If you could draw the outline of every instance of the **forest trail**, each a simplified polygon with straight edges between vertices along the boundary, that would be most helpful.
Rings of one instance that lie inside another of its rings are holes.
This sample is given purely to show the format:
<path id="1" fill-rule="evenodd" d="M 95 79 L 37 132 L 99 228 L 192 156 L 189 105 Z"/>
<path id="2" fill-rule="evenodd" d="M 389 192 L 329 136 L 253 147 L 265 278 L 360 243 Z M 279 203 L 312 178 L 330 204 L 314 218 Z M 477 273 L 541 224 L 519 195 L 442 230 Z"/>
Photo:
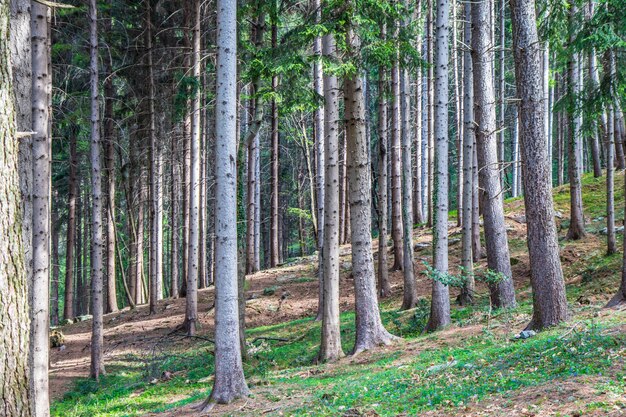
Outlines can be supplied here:
<path id="1" fill-rule="evenodd" d="M 378 409 L 376 404 L 357 409 L 336 405 L 334 397 L 317 392 L 322 386 L 314 383 L 339 374 L 359 379 L 412 366 L 416 357 L 438 350 L 444 352 L 425 360 L 433 366 L 440 361 L 447 350 L 461 349 L 485 337 L 494 338 L 496 347 L 524 328 L 530 318 L 530 289 L 523 200 L 508 200 L 505 209 L 515 286 L 521 307 L 510 313 L 492 315 L 489 308 L 463 309 L 454 304 L 453 326 L 444 331 L 424 336 L 418 329 L 420 308 L 404 313 L 396 312 L 402 300 L 402 272 L 390 273 L 392 296 L 381 302 L 386 325 L 392 332 L 406 336 L 400 343 L 354 357 L 349 356 L 333 364 L 312 366 L 310 360 L 315 354 L 316 343 L 303 344 L 318 335 L 318 325 L 310 320 L 317 312 L 316 256 L 298 258 L 278 268 L 263 271 L 247 277 L 246 296 L 246 315 L 250 353 L 254 358 L 257 351 L 271 359 L 252 360 L 253 373 L 248 377 L 253 393 L 252 398 L 216 408 L 210 415 L 308 415 L 308 405 L 321 403 L 342 413 L 312 414 L 354 416 L 401 415 Z M 134 382 L 123 388 L 126 396 L 135 397 L 134 408 L 114 407 L 98 416 L 196 416 L 194 406 L 207 395 L 212 384 L 210 372 L 201 378 L 193 373 L 197 363 L 210 357 L 213 328 L 213 288 L 199 291 L 199 338 L 189 339 L 175 329 L 184 321 L 185 299 L 160 301 L 157 315 L 149 315 L 147 306 L 105 315 L 105 359 L 110 378 L 119 378 L 118 385 L 129 375 L 135 375 Z M 605 404 L 581 414 L 587 416 L 625 415 L 624 391 L 618 395 L 610 388 L 603 389 L 607 378 L 623 379 L 626 351 L 623 344 L 612 355 L 603 373 L 574 376 L 558 383 L 519 384 L 515 389 L 503 388 L 502 393 L 477 394 L 451 412 L 452 402 L 435 406 L 423 416 L 514 416 L 575 415 L 584 403 Z M 600 309 L 616 289 L 621 255 L 604 257 L 605 243 L 601 234 L 602 222 L 602 182 L 586 177 L 585 194 L 589 234 L 583 241 L 572 242 L 561 240 L 561 258 L 568 288 L 568 297 L 573 316 L 558 335 L 586 334 L 582 323 L 595 319 L 604 323 L 598 339 L 607 334 L 624 339 L 625 329 L 626 312 Z M 93 401 L 117 401 L 117 397 L 99 398 L 92 388 L 81 388 L 81 379 L 88 375 L 91 322 L 87 321 L 61 327 L 65 340 L 65 348 L 51 350 L 50 387 L 53 400 L 68 406 L 82 391 L 94 396 Z M 416 276 L 420 298 L 429 298 L 431 283 L 423 273 L 423 261 L 429 262 L 431 234 L 427 229 L 415 229 Z M 351 262 L 350 245 L 341 247 L 341 300 L 342 322 L 353 323 L 353 282 L 350 276 Z M 568 191 L 561 186 L 554 192 L 560 238 L 566 233 Z M 460 230 L 450 218 L 450 266 L 459 266 Z M 143 404 L 136 398 L 161 387 L 157 402 Z M 617 184 L 616 207 L 623 207 L 623 178 L 620 174 Z M 289 349 L 297 349 L 301 342 L 304 346 L 293 364 Z M 73 416 L 88 415 L 89 406 L 77 407 Z M 408 371 L 406 379 L 419 383 L 422 377 Z M 485 301 L 486 287 L 478 284 L 478 298 Z M 273 352 L 274 347 L 286 350 L 284 358 L 279 351 Z M 169 365 L 178 358 L 186 364 Z M 344 351 L 348 353 L 351 345 L 344 342 Z M 453 289 L 451 296 L 454 300 L 459 291 Z M 178 380 L 169 391 L 170 380 Z M 531 367 L 522 372 L 538 372 Z M 450 364 L 457 362 L 451 354 Z"/>

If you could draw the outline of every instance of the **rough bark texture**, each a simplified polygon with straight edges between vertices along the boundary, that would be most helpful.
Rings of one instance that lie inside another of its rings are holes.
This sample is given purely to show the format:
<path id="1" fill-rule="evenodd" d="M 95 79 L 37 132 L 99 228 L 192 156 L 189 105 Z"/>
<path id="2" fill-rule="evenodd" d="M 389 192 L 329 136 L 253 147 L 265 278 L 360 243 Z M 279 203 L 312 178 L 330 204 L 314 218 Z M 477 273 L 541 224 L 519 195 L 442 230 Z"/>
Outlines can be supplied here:
<path id="1" fill-rule="evenodd" d="M 161 145 L 156 136 L 155 115 L 155 86 L 153 60 L 152 8 L 149 1 L 147 1 L 146 13 L 145 45 L 146 52 L 145 57 L 145 68 L 147 75 L 147 103 L 146 115 L 148 120 L 147 129 L 150 151 L 150 221 L 151 226 L 150 243 L 150 255 L 149 302 L 150 314 L 156 314 L 157 302 L 162 296 L 163 235 L 163 221 L 161 157 Z"/>
<path id="2" fill-rule="evenodd" d="M 24 261 L 24 249 L 22 237 L 22 220 L 18 155 L 18 141 L 16 133 L 16 110 L 14 98 L 9 41 L 9 9 L 7 1 L 1 1 L 0 6 L 0 150 L 0 199 L 3 203 L 0 207 L 0 283 L 0 350 L 3 360 L 0 360 L 0 416 L 28 417 L 32 415 L 30 405 L 28 373 L 29 325 L 27 278 Z"/>
<path id="3" fill-rule="evenodd" d="M 344 96 L 347 154 L 347 173 L 349 180 L 350 221 L 356 316 L 356 336 L 354 355 L 381 345 L 389 345 L 395 337 L 386 331 L 382 323 L 376 293 L 376 285 L 371 244 L 371 190 L 370 171 L 368 161 L 368 150 L 369 144 L 366 137 L 364 95 L 362 80 L 357 72 L 344 77 Z M 346 38 L 349 53 L 353 60 L 360 45 L 357 35 L 348 27 Z"/>
<path id="4" fill-rule="evenodd" d="M 216 200 L 215 231 L 216 235 L 215 310 L 215 382 L 210 396 L 203 409 L 210 408 L 213 403 L 229 403 L 235 399 L 250 395 L 244 376 L 239 335 L 239 319 L 237 265 L 237 207 L 236 136 L 237 103 L 236 98 L 237 79 L 236 72 L 237 37 L 236 32 L 236 3 L 229 0 L 217 0 L 217 35 L 216 122 L 215 126 L 216 138 L 216 164 L 215 168 L 216 182 Z"/>
<path id="5" fill-rule="evenodd" d="M 390 295 L 391 291 L 389 280 L 387 243 L 388 233 L 387 225 L 388 221 L 388 189 L 387 185 L 388 179 L 387 173 L 388 169 L 388 158 L 387 109 L 388 105 L 386 97 L 386 87 L 387 81 L 385 67 L 379 67 L 379 82 L 378 87 L 379 91 L 378 116 L 379 114 L 378 129 L 378 137 L 379 141 L 378 145 L 379 153 L 378 167 L 379 171 L 378 180 L 378 224 L 379 230 L 378 263 L 378 294 L 382 299 Z"/>
<path id="6" fill-rule="evenodd" d="M 323 253 L 325 226 L 324 228 L 325 174 L 324 175 L 325 164 L 325 150 L 324 111 L 323 107 L 319 107 L 315 112 L 314 118 L 315 140 L 316 185 L 315 183 L 317 206 L 317 238 L 318 260 L 318 311 L 316 320 L 321 320 L 323 308 L 324 252 Z M 323 72 L 321 59 L 322 49 L 322 39 L 318 35 L 314 42 L 314 53 L 318 59 L 314 64 L 314 89 L 317 95 L 321 97 L 324 95 Z M 313 7 L 315 14 L 317 23 L 321 22 L 321 9 L 320 0 L 313 0 Z"/>
<path id="7" fill-rule="evenodd" d="M 434 121 L 434 133 L 436 145 L 435 152 L 435 173 L 433 227 L 433 254 L 434 268 L 441 273 L 448 273 L 448 124 L 449 36 L 450 29 L 449 24 L 450 5 L 448 0 L 438 0 L 436 26 L 436 45 L 434 65 L 435 69 L 435 75 L 434 96 L 435 100 Z M 432 295 L 430 316 L 427 326 L 427 330 L 434 331 L 450 324 L 450 310 L 449 287 L 433 279 L 432 286 Z"/>
<path id="8" fill-rule="evenodd" d="M 200 253 L 199 247 L 200 211 L 200 122 L 200 105 L 201 95 L 199 90 L 192 100 L 191 129 L 191 144 L 190 157 L 191 161 L 190 176 L 189 233 L 189 247 L 186 282 L 186 309 L 184 326 L 188 335 L 194 335 L 196 330 L 197 312 L 197 302 L 198 274 Z M 194 0 L 193 5 L 193 35 L 192 72 L 195 79 L 200 81 L 200 0 Z"/>
<path id="9" fill-rule="evenodd" d="M 464 94 L 463 103 L 463 175 L 462 230 L 462 250 L 461 263 L 468 277 L 459 297 L 460 305 L 473 304 L 475 288 L 473 275 L 472 240 L 473 223 L 472 219 L 473 199 L 473 180 L 474 128 L 474 115 L 473 69 L 470 49 L 471 41 L 471 3 L 467 2 L 464 5 L 464 43 L 466 47 L 463 53 L 463 90 Z"/>
<path id="10" fill-rule="evenodd" d="M 414 265 L 413 242 L 412 236 L 413 230 L 413 212 L 412 191 L 413 187 L 412 180 L 412 152 L 411 147 L 412 141 L 410 125 L 410 82 L 407 70 L 404 70 L 401 78 L 402 96 L 401 110 L 402 114 L 402 128 L 401 132 L 402 140 L 402 212 L 403 238 L 403 301 L 401 309 L 409 309 L 414 307 L 418 304 L 417 285 L 414 274 Z"/>
<path id="11" fill-rule="evenodd" d="M 526 0 L 510 0 L 511 8 L 516 79 L 520 113 L 520 135 L 523 176 L 525 193 L 524 198 L 528 229 L 527 236 L 533 294 L 533 317 L 528 327 L 541 328 L 555 325 L 567 318 L 567 303 L 565 295 L 565 288 L 559 255 L 559 249 L 554 214 L 549 166 L 550 160 L 544 135 L 542 103 L 543 97 L 541 81 L 540 53 L 536 23 L 535 2 Z"/>
<path id="12" fill-rule="evenodd" d="M 338 80 L 334 74 L 325 73 L 323 78 L 324 90 L 324 125 L 325 139 L 324 143 L 326 160 L 325 171 L 324 214 L 324 240 L 323 251 L 324 255 L 323 306 L 320 353 L 318 357 L 319 361 L 333 361 L 344 355 L 341 346 L 339 312 L 339 190 L 339 130 Z M 336 50 L 334 38 L 330 35 L 325 35 L 323 39 L 323 55 L 329 59 L 336 58 Z"/>
<path id="13" fill-rule="evenodd" d="M 498 148 L 496 133 L 496 119 L 495 96 L 491 66 L 494 56 L 490 36 L 490 12 L 492 0 L 483 0 L 472 5 L 472 48 L 474 91 L 474 108 L 476 128 L 476 146 L 482 202 L 486 248 L 489 269 L 503 274 L 506 278 L 499 283 L 490 286 L 492 304 L 496 307 L 515 307 L 515 292 L 513 286 L 507 235 L 504 215 L 501 176 L 499 171 Z"/>
<path id="14" fill-rule="evenodd" d="M 49 8 L 33 1 L 31 7 L 32 82 L 32 128 L 33 132 L 32 139 L 32 218 L 24 221 L 32 221 L 32 271 L 30 293 L 31 318 L 30 365 L 31 400 L 34 415 L 44 417 L 49 415 L 48 377 L 49 345 L 49 295 L 50 253 L 50 235 L 51 143 L 51 134 L 49 130 L 49 96 L 51 92 L 51 76 L 48 65 L 50 42 L 48 31 L 50 12 Z"/>
<path id="15" fill-rule="evenodd" d="M 569 126 L 569 152 L 568 169 L 570 185 L 570 223 L 567 235 L 567 239 L 578 240 L 585 236 L 585 225 L 582 198 L 582 191 L 581 174 L 583 161 L 581 156 L 582 144 L 582 130 L 581 117 L 577 114 L 576 103 L 577 99 L 575 96 L 581 91 L 579 69 L 579 53 L 572 53 L 568 65 L 568 93 L 570 100 L 568 112 Z M 575 24 L 577 8 L 573 5 L 570 9 L 570 26 Z M 575 39 L 572 36 L 571 43 Z"/>
<path id="16" fill-rule="evenodd" d="M 276 100 L 274 99 L 271 104 L 271 183 L 270 224 L 270 267 L 276 267 L 279 263 L 279 237 L 278 233 L 279 189 L 279 141 L 278 118 L 278 109 Z M 272 48 L 277 48 L 277 25 L 275 21 L 272 22 Z M 272 76 L 272 90 L 275 91 L 278 87 L 278 76 Z"/>
<path id="17" fill-rule="evenodd" d="M 90 149 L 91 169 L 92 201 L 91 225 L 92 229 L 91 250 L 91 283 L 92 314 L 91 361 L 90 376 L 98 381 L 100 374 L 105 374 L 103 355 L 103 284 L 104 266 L 103 262 L 104 244 L 102 219 L 103 211 L 102 179 L 101 158 L 100 151 L 101 147 L 99 131 L 100 120 L 99 115 L 98 88 L 98 46 L 97 23 L 97 11 L 96 0 L 90 0 L 89 5 L 90 39 L 90 95 L 91 103 L 91 145 Z"/>
<path id="18" fill-rule="evenodd" d="M 391 232 L 393 243 L 394 263 L 391 270 L 401 270 L 404 264 L 403 259 L 403 238 L 402 215 L 402 165 L 401 108 L 400 67 L 399 60 L 399 56 L 396 54 L 391 71 L 392 92 L 391 129 L 391 139 L 390 143 L 391 153 L 391 212 L 392 228 Z M 397 22 L 395 36 L 398 37 L 399 25 Z"/>

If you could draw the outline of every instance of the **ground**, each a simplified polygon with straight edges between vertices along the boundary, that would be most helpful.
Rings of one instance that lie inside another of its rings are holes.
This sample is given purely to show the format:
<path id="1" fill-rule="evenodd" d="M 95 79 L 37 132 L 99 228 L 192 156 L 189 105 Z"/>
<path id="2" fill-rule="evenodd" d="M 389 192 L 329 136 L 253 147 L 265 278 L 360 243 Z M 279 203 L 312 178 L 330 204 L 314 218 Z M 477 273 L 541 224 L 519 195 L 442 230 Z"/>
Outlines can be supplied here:
<path id="1" fill-rule="evenodd" d="M 510 311 L 491 311 L 486 289 L 479 286 L 476 306 L 460 307 L 455 304 L 456 289 L 451 294 L 453 324 L 444 331 L 424 335 L 431 283 L 423 273 L 423 261 L 430 262 L 430 247 L 416 251 L 416 270 L 421 303 L 413 310 L 401 312 L 402 278 L 400 271 L 390 274 L 393 296 L 381 301 L 383 320 L 389 330 L 403 339 L 392 345 L 345 358 L 335 363 L 314 365 L 321 329 L 314 319 L 317 307 L 316 256 L 292 260 L 289 264 L 247 277 L 246 298 L 248 357 L 244 367 L 253 396 L 226 406 L 218 406 L 208 415 L 241 416 L 500 416 L 626 416 L 626 310 L 601 308 L 617 289 L 621 267 L 621 254 L 605 257 L 604 180 L 586 177 L 584 183 L 584 201 L 588 236 L 580 242 L 559 241 L 572 318 L 567 323 L 522 341 L 513 338 L 529 321 L 532 307 L 522 199 L 506 201 L 506 212 L 512 263 L 519 307 Z M 185 299 L 160 301 L 157 315 L 149 315 L 146 306 L 105 315 L 105 357 L 108 374 L 98 383 L 88 380 L 90 321 L 61 327 L 66 339 L 64 347 L 52 349 L 50 374 L 54 416 L 198 416 L 195 408 L 208 396 L 212 383 L 213 289 L 200 290 L 199 301 L 201 327 L 197 338 L 190 339 L 175 330 L 184 318 Z M 354 343 L 353 284 L 350 275 L 350 246 L 341 247 L 341 298 L 343 347 L 347 355 Z M 567 232 L 569 194 L 567 187 L 559 187 L 554 194 L 560 238 Z M 460 230 L 451 218 L 450 229 L 452 270 L 458 263 Z M 616 218 L 623 218 L 623 176 L 617 176 Z M 415 242 L 428 243 L 432 237 L 426 229 L 415 228 Z"/>

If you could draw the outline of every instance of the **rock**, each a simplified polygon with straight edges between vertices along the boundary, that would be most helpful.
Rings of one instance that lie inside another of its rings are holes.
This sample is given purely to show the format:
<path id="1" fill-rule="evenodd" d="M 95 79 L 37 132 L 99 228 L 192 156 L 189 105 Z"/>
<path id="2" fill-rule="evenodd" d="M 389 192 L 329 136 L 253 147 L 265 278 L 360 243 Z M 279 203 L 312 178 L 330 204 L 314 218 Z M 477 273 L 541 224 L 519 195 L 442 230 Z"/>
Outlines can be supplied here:
<path id="1" fill-rule="evenodd" d="M 91 320 L 94 317 L 91 315 L 82 315 L 77 317 L 76 320 L 80 322 Z"/>
<path id="2" fill-rule="evenodd" d="M 622 234 L 624 231 L 624 226 L 617 226 L 619 227 L 615 227 L 615 233 L 618 234 Z M 605 227 L 598 232 L 603 235 L 607 235 L 608 231 L 608 229 L 609 228 Z"/>
<path id="3" fill-rule="evenodd" d="M 172 373 L 169 371 L 164 371 L 162 374 L 161 379 L 165 381 L 168 381 L 172 379 Z"/>
<path id="4" fill-rule="evenodd" d="M 515 339 L 517 339 L 522 340 L 527 339 L 536 335 L 536 332 L 532 330 L 523 330 L 525 331 L 521 331 L 517 336 L 516 334 Z"/>
<path id="5" fill-rule="evenodd" d="M 74 320 L 70 319 L 66 319 L 61 322 L 61 325 L 69 325 L 74 323 Z"/>
<path id="6" fill-rule="evenodd" d="M 427 243 L 419 242 L 414 244 L 414 251 L 418 252 L 423 250 L 431 247 L 431 244 Z"/>
<path id="7" fill-rule="evenodd" d="M 526 217 L 524 214 L 520 214 L 522 215 L 510 216 L 510 217 L 512 220 L 518 223 L 522 224 L 526 224 Z"/>
<path id="8" fill-rule="evenodd" d="M 449 245 L 453 245 L 458 243 L 462 240 L 458 238 L 454 238 L 449 240 Z"/>
<path id="9" fill-rule="evenodd" d="M 346 271 L 351 271 L 352 269 L 352 263 L 347 261 L 343 262 L 342 261 L 341 268 L 342 269 Z"/>
<path id="10" fill-rule="evenodd" d="M 563 217 L 563 216 L 562 212 L 561 212 L 557 210 L 556 212 L 555 210 L 555 214 L 554 214 L 556 218 L 562 219 Z"/>

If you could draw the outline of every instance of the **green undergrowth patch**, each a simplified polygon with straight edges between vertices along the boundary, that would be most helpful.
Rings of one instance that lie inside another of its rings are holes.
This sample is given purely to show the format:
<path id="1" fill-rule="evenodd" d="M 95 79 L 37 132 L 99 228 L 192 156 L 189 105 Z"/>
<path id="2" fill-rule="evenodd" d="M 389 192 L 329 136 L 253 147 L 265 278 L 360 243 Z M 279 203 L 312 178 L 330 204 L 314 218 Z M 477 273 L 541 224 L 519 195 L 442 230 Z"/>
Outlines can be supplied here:
<path id="1" fill-rule="evenodd" d="M 588 321 L 580 331 L 569 331 L 566 326 L 540 333 L 536 336 L 523 341 L 514 341 L 487 333 L 469 339 L 459 346 L 422 351 L 410 362 L 402 364 L 374 362 L 363 365 L 351 365 L 344 369 L 334 369 L 331 375 L 318 374 L 305 379 L 295 378 L 290 373 L 277 377 L 277 382 L 289 383 L 311 394 L 306 405 L 288 411 L 283 415 L 314 416 L 336 416 L 354 408 L 363 413 L 372 410 L 381 416 L 412 415 L 429 409 L 461 407 L 471 401 L 477 401 L 494 394 L 504 394 L 519 389 L 585 375 L 605 375 L 616 361 L 622 361 L 617 352 L 624 342 L 623 336 L 609 335 L 602 324 Z"/>

